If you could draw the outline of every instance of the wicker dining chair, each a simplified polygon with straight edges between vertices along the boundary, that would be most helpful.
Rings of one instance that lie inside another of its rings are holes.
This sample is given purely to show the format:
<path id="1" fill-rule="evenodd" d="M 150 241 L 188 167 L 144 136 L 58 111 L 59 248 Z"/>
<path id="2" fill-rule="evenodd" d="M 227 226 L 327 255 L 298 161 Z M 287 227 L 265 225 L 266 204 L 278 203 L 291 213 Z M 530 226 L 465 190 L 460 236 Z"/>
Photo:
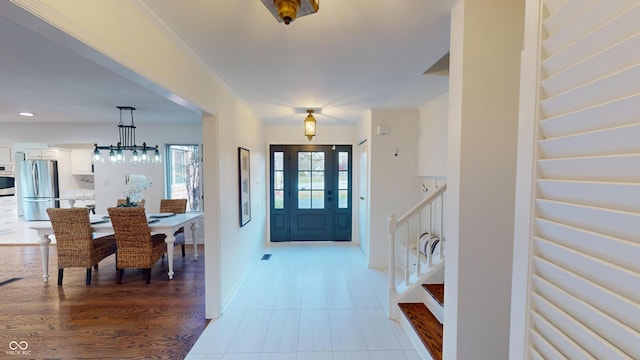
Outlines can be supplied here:
<path id="1" fill-rule="evenodd" d="M 127 200 L 125 199 L 117 199 L 117 206 L 123 205 L 127 203 Z M 136 202 L 136 206 L 144 208 L 145 204 L 145 199 L 143 199 L 138 202 Z"/>
<path id="2" fill-rule="evenodd" d="M 160 213 L 169 213 L 184 214 L 186 211 L 187 203 L 187 199 L 160 199 Z M 181 245 L 182 257 L 185 257 L 185 238 L 184 227 L 180 227 L 174 234 L 175 240 L 174 246 Z"/>
<path id="3" fill-rule="evenodd" d="M 51 222 L 56 240 L 58 263 L 58 286 L 62 286 L 64 271 L 65 268 L 79 267 L 86 268 L 86 286 L 91 284 L 92 267 L 97 270 L 99 262 L 112 254 L 116 253 L 116 242 L 114 234 L 100 237 L 94 239 L 89 217 L 89 210 L 85 208 L 48 208 L 46 210 Z"/>
<path id="4" fill-rule="evenodd" d="M 151 234 L 148 224 L 144 208 L 140 207 L 113 207 L 107 209 L 111 221 L 114 229 L 117 246 L 117 260 L 116 267 L 118 271 L 118 284 L 121 284 L 125 268 L 138 268 L 145 269 L 146 275 L 146 283 L 149 284 L 151 279 L 151 268 L 164 253 L 166 248 L 165 242 L 166 234 Z"/>

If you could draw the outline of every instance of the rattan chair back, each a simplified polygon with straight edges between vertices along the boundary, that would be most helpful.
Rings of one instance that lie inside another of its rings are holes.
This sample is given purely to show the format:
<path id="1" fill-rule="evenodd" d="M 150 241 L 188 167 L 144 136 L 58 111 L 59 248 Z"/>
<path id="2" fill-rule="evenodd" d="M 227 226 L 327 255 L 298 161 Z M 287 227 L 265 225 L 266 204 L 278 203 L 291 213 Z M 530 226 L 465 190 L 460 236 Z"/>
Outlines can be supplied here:
<path id="1" fill-rule="evenodd" d="M 117 253 L 117 263 L 116 267 L 120 270 L 119 283 L 121 280 L 121 276 L 123 268 L 139 268 L 150 269 L 155 263 L 164 253 L 166 246 L 164 242 L 166 234 L 151 234 L 148 224 L 144 208 L 140 207 L 115 207 L 107 209 L 114 229 L 118 248 Z"/>
<path id="2" fill-rule="evenodd" d="M 89 212 L 88 208 L 48 208 L 46 210 L 50 219 L 56 240 L 58 261 L 58 269 L 61 270 L 65 268 L 75 267 L 90 268 L 98 264 L 99 261 L 116 252 L 115 236 L 111 235 L 101 237 L 94 240 L 90 223 Z M 59 285 L 61 285 L 62 272 L 59 270 Z M 87 284 L 90 284 L 90 273 L 87 273 Z"/>
<path id="3" fill-rule="evenodd" d="M 187 199 L 160 199 L 160 213 L 172 213 L 181 214 L 186 213 Z M 180 245 L 181 249 L 182 257 L 185 257 L 185 240 L 184 227 L 180 227 L 174 234 L 175 240 L 174 245 L 176 246 Z"/>
<path id="4" fill-rule="evenodd" d="M 187 203 L 187 199 L 160 199 L 160 213 L 171 213 L 182 214 L 186 212 Z"/>

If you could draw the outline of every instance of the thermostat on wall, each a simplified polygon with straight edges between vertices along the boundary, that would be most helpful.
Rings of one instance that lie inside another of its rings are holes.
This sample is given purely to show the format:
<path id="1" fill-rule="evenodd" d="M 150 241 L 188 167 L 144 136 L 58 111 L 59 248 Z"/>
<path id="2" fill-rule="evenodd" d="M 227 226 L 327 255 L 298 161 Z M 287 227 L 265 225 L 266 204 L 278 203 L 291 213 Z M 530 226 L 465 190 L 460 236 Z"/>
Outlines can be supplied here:
<path id="1" fill-rule="evenodd" d="M 390 132 L 390 127 L 388 126 L 378 126 L 377 129 L 377 134 L 380 135 L 388 135 Z"/>

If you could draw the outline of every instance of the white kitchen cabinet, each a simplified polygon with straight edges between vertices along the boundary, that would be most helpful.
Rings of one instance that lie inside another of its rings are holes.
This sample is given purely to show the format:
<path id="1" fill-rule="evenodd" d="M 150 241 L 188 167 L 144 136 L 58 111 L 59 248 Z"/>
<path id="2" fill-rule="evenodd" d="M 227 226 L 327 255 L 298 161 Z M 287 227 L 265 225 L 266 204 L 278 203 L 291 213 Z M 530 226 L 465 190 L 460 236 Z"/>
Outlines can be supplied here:
<path id="1" fill-rule="evenodd" d="M 0 164 L 13 164 L 14 162 L 13 148 L 11 145 L 5 144 L 0 144 Z"/>
<path id="2" fill-rule="evenodd" d="M 54 160 L 58 160 L 59 155 L 59 151 L 56 149 L 43 149 L 42 152 L 42 159 Z"/>
<path id="3" fill-rule="evenodd" d="M 25 157 L 28 160 L 37 160 L 41 159 L 46 160 L 58 160 L 59 154 L 58 149 L 29 149 L 31 150 L 26 150 Z"/>
<path id="4" fill-rule="evenodd" d="M 18 219 L 17 214 L 17 203 L 16 196 L 14 195 L 12 196 L 4 196 L 0 197 L 0 233 L 10 231 L 13 229 L 16 224 Z"/>
<path id="5" fill-rule="evenodd" d="M 92 166 L 92 161 L 93 151 L 86 149 L 73 149 L 71 152 L 71 167 L 72 175 L 93 175 Z"/>

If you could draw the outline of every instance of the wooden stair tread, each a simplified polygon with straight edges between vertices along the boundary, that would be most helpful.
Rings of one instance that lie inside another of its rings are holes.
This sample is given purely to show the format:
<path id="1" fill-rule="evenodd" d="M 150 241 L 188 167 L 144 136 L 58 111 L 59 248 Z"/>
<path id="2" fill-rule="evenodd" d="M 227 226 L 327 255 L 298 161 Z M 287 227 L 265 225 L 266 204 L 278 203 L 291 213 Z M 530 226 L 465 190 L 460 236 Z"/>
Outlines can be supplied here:
<path id="1" fill-rule="evenodd" d="M 398 306 L 409 321 L 424 345 L 432 356 L 434 360 L 442 360 L 443 326 L 423 303 L 399 303 Z"/>
<path id="2" fill-rule="evenodd" d="M 422 287 L 442 306 L 444 306 L 444 284 L 423 284 Z"/>

